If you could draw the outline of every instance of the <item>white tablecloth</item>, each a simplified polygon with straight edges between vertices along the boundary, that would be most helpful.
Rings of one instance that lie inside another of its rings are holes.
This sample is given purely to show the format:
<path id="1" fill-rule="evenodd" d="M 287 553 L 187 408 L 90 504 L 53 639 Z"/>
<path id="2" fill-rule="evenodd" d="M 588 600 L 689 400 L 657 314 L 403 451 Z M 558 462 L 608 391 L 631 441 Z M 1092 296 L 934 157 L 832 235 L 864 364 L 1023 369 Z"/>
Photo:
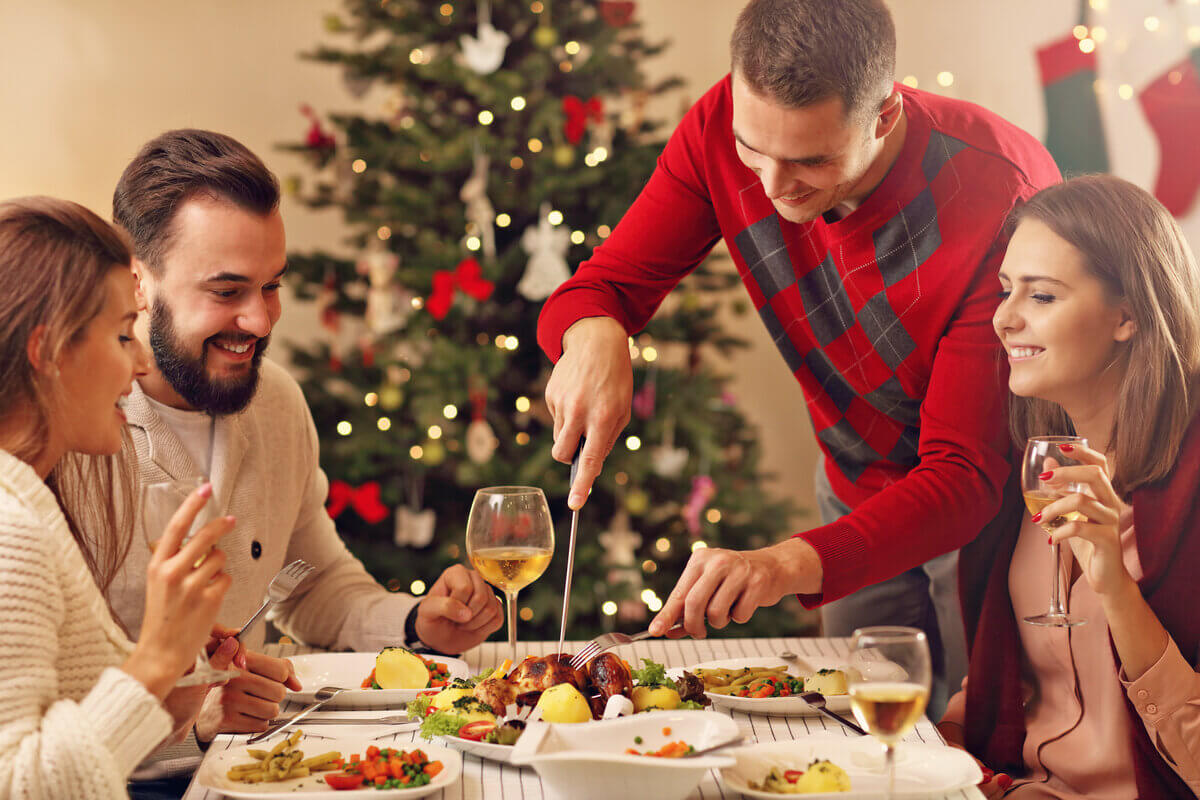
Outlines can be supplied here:
<path id="1" fill-rule="evenodd" d="M 786 649 L 807 656 L 844 656 L 848 646 L 847 639 L 801 638 L 759 638 L 755 639 L 649 640 L 618 648 L 619 655 L 638 667 L 641 658 L 648 657 L 668 667 L 683 667 L 702 662 L 736 657 L 774 656 Z M 540 778 L 532 769 L 499 764 L 464 755 L 463 775 L 458 784 L 430 797 L 440 800 L 545 800 Z M 850 736 L 857 735 L 823 716 L 771 717 L 723 711 L 733 718 L 749 741 L 771 741 L 792 739 L 812 733 L 832 732 Z M 474 673 L 494 666 L 508 656 L 507 642 L 487 642 L 462 656 Z M 689 800 L 733 799 L 740 796 L 723 788 L 714 769 L 700 784 Z M 907 740 L 917 742 L 940 742 L 940 736 L 930 720 L 922 719 Z M 518 644 L 518 658 L 549 653 L 556 649 L 558 642 L 523 642 Z M 380 740 L 381 746 L 392 744 L 402 748 L 421 741 L 414 729 L 410 729 Z M 225 795 L 204 788 L 193 782 L 183 800 L 219 800 Z M 244 737 L 220 736 L 209 749 L 210 754 L 232 747 L 243 747 Z M 294 655 L 313 651 L 308 648 L 291 645 L 274 645 L 266 649 L 272 655 Z M 944 796 L 946 800 L 982 800 L 983 794 L 973 788 Z M 356 735 L 370 736 L 387 728 L 364 726 L 354 728 Z M 563 649 L 575 653 L 583 643 L 570 641 Z"/>

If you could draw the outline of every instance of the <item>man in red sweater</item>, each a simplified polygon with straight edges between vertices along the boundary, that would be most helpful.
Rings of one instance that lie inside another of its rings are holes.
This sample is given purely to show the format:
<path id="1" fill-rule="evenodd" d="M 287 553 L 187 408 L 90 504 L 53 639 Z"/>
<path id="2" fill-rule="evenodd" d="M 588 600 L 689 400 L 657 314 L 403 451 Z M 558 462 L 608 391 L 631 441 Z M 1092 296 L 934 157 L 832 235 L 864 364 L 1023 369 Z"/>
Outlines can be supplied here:
<path id="1" fill-rule="evenodd" d="M 934 671 L 955 690 L 966 667 L 955 580 L 956 552 L 997 512 L 1008 471 L 1004 373 L 990 322 L 1000 288 L 996 275 L 1005 240 L 1004 223 L 1012 207 L 1060 177 L 1051 157 L 1033 138 L 983 108 L 893 84 L 896 33 L 883 0 L 752 0 L 740 14 L 732 39 L 732 71 L 691 108 L 664 149 L 651 179 L 609 238 L 546 303 L 539 322 L 539 343 L 556 364 L 545 395 L 555 423 L 554 458 L 568 462 L 585 434 L 580 470 L 568 503 L 578 508 L 630 414 L 632 375 L 626 337 L 643 327 L 668 292 L 724 237 L 755 307 L 800 386 L 823 453 L 817 477 L 823 525 L 763 549 L 739 552 L 714 548 L 696 551 L 650 630 L 660 634 L 681 616 L 690 635 L 750 617 L 754 610 L 796 592 L 808 606 L 822 605 L 826 635 L 844 635 L 869 623 L 923 626 L 946 662 Z"/>

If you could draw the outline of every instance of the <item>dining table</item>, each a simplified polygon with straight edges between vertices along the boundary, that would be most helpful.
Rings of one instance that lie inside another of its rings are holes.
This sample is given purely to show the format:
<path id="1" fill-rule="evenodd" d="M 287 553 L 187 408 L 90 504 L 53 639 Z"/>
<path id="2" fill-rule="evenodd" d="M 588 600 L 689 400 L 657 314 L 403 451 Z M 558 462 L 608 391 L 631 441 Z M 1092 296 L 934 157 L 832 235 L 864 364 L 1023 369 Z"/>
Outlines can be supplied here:
<path id="1" fill-rule="evenodd" d="M 849 651 L 849 638 L 792 637 L 764 638 L 646 639 L 613 650 L 636 667 L 646 657 L 672 669 L 722 659 L 774 657 L 787 650 L 807 658 L 845 658 Z M 487 761 L 464 753 L 461 780 L 431 797 L 435 800 L 543 800 L 549 796 L 534 769 Z M 765 716 L 718 708 L 713 711 L 731 716 L 748 743 L 789 740 L 816 734 L 859 736 L 836 721 L 822 716 Z M 461 656 L 473 674 L 495 666 L 511 655 L 507 641 L 488 641 Z M 735 800 L 742 795 L 719 782 L 717 770 L 710 770 L 687 800 Z M 423 743 L 415 726 L 407 726 L 379 740 L 381 746 L 409 747 Z M 904 741 L 943 744 L 940 734 L 930 720 L 924 716 Z M 557 650 L 558 641 L 517 642 L 517 660 L 530 655 L 544 656 Z M 246 735 L 220 735 L 210 745 L 205 760 L 228 748 L 246 747 Z M 265 647 L 266 654 L 284 657 L 324 651 L 286 642 Z M 981 800 L 985 797 L 976 786 L 946 794 L 930 794 L 927 800 Z M 221 800 L 225 795 L 191 781 L 183 800 Z M 387 726 L 354 725 L 354 733 L 369 737 L 388 732 Z M 564 652 L 577 653 L 586 642 L 570 641 L 564 644 Z M 313 716 L 345 716 L 343 711 L 316 711 Z M 300 705 L 287 702 L 282 709 L 283 714 L 300 709 Z M 912 795 L 905 794 L 906 800 L 915 800 Z"/>

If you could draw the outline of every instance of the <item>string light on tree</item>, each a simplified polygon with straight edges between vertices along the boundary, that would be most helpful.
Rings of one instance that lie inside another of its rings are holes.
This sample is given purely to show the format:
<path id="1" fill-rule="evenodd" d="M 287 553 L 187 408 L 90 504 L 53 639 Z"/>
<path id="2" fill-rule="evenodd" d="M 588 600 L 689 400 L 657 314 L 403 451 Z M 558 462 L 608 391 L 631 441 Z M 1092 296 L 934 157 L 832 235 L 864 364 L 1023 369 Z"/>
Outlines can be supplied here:
<path id="1" fill-rule="evenodd" d="M 452 420 L 456 418 L 458 414 L 458 407 L 452 404 L 446 404 L 443 409 L 443 416 L 448 420 Z"/>
<path id="2" fill-rule="evenodd" d="M 580 230 L 576 230 L 571 233 L 570 239 L 572 243 L 578 245 L 583 244 L 586 238 L 584 232 Z"/>
<path id="3" fill-rule="evenodd" d="M 953 85 L 954 81 L 954 74 L 948 71 L 943 71 L 938 73 L 936 79 L 938 84 L 944 88 L 947 88 Z"/>
<path id="4" fill-rule="evenodd" d="M 428 438 L 435 440 L 441 438 L 443 432 L 440 426 L 437 425 L 433 425 L 428 428 L 427 432 Z"/>
<path id="5" fill-rule="evenodd" d="M 515 399 L 515 407 L 518 412 L 523 413 L 528 412 L 531 406 L 531 402 L 529 398 L 525 396 L 521 396 Z"/>
<path id="6" fill-rule="evenodd" d="M 361 173 L 365 172 L 367 165 L 366 161 L 360 158 L 356 159 L 352 162 L 352 168 L 353 172 L 362 174 Z"/>
<path id="7" fill-rule="evenodd" d="M 918 78 L 914 75 L 908 75 L 903 78 L 902 83 L 906 86 L 910 88 L 918 88 L 919 84 Z"/>
<path id="8" fill-rule="evenodd" d="M 522 96 L 514 96 L 510 102 L 510 107 L 515 111 L 522 111 L 526 106 L 526 99 Z"/>
<path id="9" fill-rule="evenodd" d="M 691 544 L 691 551 L 694 552 L 708 547 L 707 543 L 701 540 L 697 540 Z"/>
<path id="10" fill-rule="evenodd" d="M 632 451 L 636 451 L 640 449 L 642 443 L 640 437 L 634 435 L 626 437 L 625 443 L 628 450 Z"/>
<path id="11" fill-rule="evenodd" d="M 380 431 L 386 431 L 390 430 L 391 426 L 391 421 L 389 417 L 383 416 L 377 419 L 377 426 Z"/>
<path id="12" fill-rule="evenodd" d="M 351 422 L 343 420 L 337 424 L 336 429 L 339 434 L 343 436 L 349 436 L 352 432 L 353 428 Z"/>
<path id="13" fill-rule="evenodd" d="M 562 213 L 557 210 L 551 210 L 547 216 L 548 221 L 553 225 L 557 226 L 562 223 L 564 218 Z"/>
<path id="14" fill-rule="evenodd" d="M 1145 29 L 1150 32 L 1157 32 L 1161 26 L 1161 20 L 1156 16 L 1150 15 L 1145 18 L 1143 22 Z"/>
<path id="15" fill-rule="evenodd" d="M 426 590 L 426 585 L 423 581 L 418 579 L 413 581 L 410 586 L 411 595 L 422 595 Z"/>
<path id="16" fill-rule="evenodd" d="M 508 227 L 511 223 L 511 217 L 506 213 L 501 213 L 496 216 L 495 223 L 497 227 Z"/>
<path id="17" fill-rule="evenodd" d="M 494 114 L 489 110 L 485 109 L 480 111 L 477 118 L 480 124 L 487 126 L 491 124 L 494 120 Z"/>
<path id="18" fill-rule="evenodd" d="M 617 612 L 618 608 L 617 604 L 611 600 L 603 602 L 601 609 L 603 614 L 607 616 L 615 616 Z"/>
<path id="19" fill-rule="evenodd" d="M 414 445 L 410 448 L 409 453 L 410 457 L 415 460 L 420 460 L 424 455 L 424 448 L 420 445 Z"/>
<path id="20" fill-rule="evenodd" d="M 378 402 L 379 398 L 377 392 L 368 392 L 364 397 L 364 404 L 368 407 L 374 407 Z"/>

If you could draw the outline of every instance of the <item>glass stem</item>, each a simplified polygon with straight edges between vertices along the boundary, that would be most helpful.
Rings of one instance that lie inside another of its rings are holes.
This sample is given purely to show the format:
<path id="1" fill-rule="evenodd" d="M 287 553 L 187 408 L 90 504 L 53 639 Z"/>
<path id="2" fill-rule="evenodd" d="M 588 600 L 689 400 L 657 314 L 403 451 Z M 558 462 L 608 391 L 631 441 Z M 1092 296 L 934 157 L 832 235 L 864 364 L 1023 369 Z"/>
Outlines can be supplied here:
<path id="1" fill-rule="evenodd" d="M 514 667 L 517 663 L 516 639 L 517 605 L 516 601 L 517 595 L 517 591 L 505 591 L 506 599 L 507 623 L 508 639 L 510 651 L 510 658 Z"/>
<path id="2" fill-rule="evenodd" d="M 887 800 L 891 800 L 894 796 L 895 770 L 895 747 L 891 744 L 885 744 L 885 753 L 886 767 L 888 775 L 887 791 L 886 796 Z"/>
<path id="3" fill-rule="evenodd" d="M 1050 550 L 1052 565 L 1050 602 L 1049 615 L 1064 616 L 1065 611 L 1062 605 L 1060 593 L 1060 573 L 1061 569 L 1059 543 L 1055 542 L 1050 545 Z"/>

